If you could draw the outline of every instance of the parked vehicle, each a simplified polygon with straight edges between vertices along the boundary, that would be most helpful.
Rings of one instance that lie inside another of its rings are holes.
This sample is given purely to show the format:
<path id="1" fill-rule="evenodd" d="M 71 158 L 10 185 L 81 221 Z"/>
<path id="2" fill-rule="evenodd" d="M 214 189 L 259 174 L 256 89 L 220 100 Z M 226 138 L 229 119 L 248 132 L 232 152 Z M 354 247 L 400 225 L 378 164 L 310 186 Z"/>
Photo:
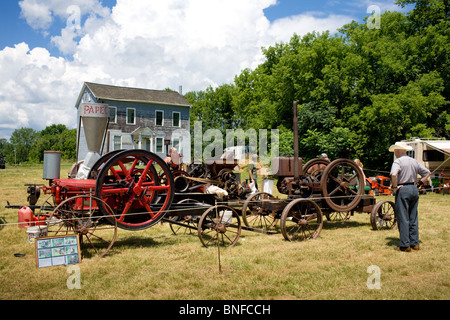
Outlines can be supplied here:
<path id="1" fill-rule="evenodd" d="M 0 169 L 5 169 L 6 165 L 5 167 L 6 161 L 5 157 L 1 154 L 0 155 Z"/>
<path id="2" fill-rule="evenodd" d="M 371 189 L 369 192 L 370 195 L 378 196 L 379 195 L 391 195 L 392 193 L 390 187 L 391 183 L 391 179 L 389 177 L 383 176 L 374 176 L 376 177 L 372 177 L 366 178 L 366 180 L 369 185 Z"/>

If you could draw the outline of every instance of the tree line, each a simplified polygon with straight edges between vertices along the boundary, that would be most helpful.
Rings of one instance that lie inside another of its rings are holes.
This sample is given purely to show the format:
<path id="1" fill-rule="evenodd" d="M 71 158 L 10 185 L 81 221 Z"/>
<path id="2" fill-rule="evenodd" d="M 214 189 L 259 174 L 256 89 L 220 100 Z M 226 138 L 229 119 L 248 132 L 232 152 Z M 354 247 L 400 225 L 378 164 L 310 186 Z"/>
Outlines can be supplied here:
<path id="1" fill-rule="evenodd" d="M 9 164 L 30 163 L 38 163 L 43 161 L 44 151 L 53 150 L 60 151 L 63 159 L 76 159 L 76 129 L 68 129 L 64 124 L 53 124 L 40 131 L 29 128 L 22 128 L 14 130 L 9 140 L 4 139 L 0 139 L 0 152 Z"/>
<path id="2" fill-rule="evenodd" d="M 336 34 L 312 32 L 302 37 L 294 34 L 288 43 L 278 43 L 262 50 L 266 60 L 253 70 L 246 69 L 236 76 L 233 83 L 185 94 L 191 105 L 191 122 L 202 121 L 203 130 L 214 128 L 224 131 L 235 128 L 250 129 L 278 129 L 280 133 L 280 155 L 293 156 L 292 105 L 294 100 L 299 102 L 299 134 L 300 156 L 307 160 L 326 152 L 330 158 L 361 158 L 366 167 L 386 170 L 392 161 L 392 155 L 388 151 L 388 146 L 397 141 L 414 137 L 435 137 L 450 138 L 449 87 L 449 55 L 450 51 L 448 2 L 441 0 L 398 0 L 397 5 L 415 4 L 414 9 L 408 13 L 386 12 L 381 15 L 380 29 L 370 29 L 366 23 L 352 22 L 343 26 Z"/>

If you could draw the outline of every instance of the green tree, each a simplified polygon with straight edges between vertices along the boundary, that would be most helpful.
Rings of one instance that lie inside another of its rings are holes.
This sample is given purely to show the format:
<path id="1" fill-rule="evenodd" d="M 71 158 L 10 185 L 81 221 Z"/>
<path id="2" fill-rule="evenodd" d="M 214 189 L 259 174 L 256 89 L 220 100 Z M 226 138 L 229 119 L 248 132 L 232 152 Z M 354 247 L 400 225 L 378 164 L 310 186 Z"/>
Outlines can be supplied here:
<path id="1" fill-rule="evenodd" d="M 69 159 L 73 160 L 76 159 L 76 147 L 77 139 L 76 141 L 77 135 L 77 130 L 76 128 L 74 129 L 68 129 L 64 131 L 60 134 L 61 140 L 60 146 L 61 146 L 60 150 L 62 153 L 62 158 L 65 159 Z"/>
<path id="2" fill-rule="evenodd" d="M 449 20 L 449 5 L 448 0 L 397 0 L 396 4 L 404 7 L 410 4 L 414 4 L 414 8 L 409 14 L 409 18 L 414 28 L 419 29 L 425 28 L 431 26 L 435 26 Z"/>
<path id="3" fill-rule="evenodd" d="M 292 130 L 290 130 L 281 125 L 277 128 L 279 131 L 279 155 L 282 156 L 292 157 L 294 154 L 294 138 Z"/>
<path id="4" fill-rule="evenodd" d="M 7 160 L 10 163 L 19 163 L 28 161 L 28 159 L 31 149 L 32 145 L 37 141 L 39 134 L 38 132 L 30 128 L 22 128 L 14 130 L 10 138 L 10 146 L 8 147 Z"/>
<path id="5" fill-rule="evenodd" d="M 76 129 L 68 130 L 66 126 L 62 124 L 54 124 L 47 127 L 43 130 L 39 132 L 39 137 L 33 145 L 30 154 L 30 159 L 35 162 L 39 162 L 43 161 L 44 151 L 60 151 L 63 159 L 76 159 Z"/>
<path id="6" fill-rule="evenodd" d="M 53 135 L 58 135 L 62 133 L 67 130 L 67 127 L 65 125 L 61 124 L 53 124 L 49 126 L 48 126 L 40 132 L 40 136 Z"/>
<path id="7" fill-rule="evenodd" d="M 203 129 L 216 128 L 223 130 L 232 127 L 263 129 L 280 128 L 280 148 L 282 155 L 290 155 L 294 151 L 289 146 L 292 134 L 292 101 L 299 101 L 299 133 L 300 155 L 305 158 L 315 157 L 322 152 L 327 152 L 330 157 L 359 157 L 369 168 L 385 170 L 392 159 L 387 147 L 396 141 L 416 136 L 450 138 L 449 85 L 450 26 L 448 16 L 448 1 L 436 0 L 400 0 L 396 3 L 403 6 L 410 4 L 416 5 L 408 14 L 388 11 L 381 15 L 381 29 L 368 29 L 367 24 L 354 21 L 343 26 L 337 34 L 311 32 L 301 37 L 294 34 L 288 43 L 277 43 L 262 50 L 266 60 L 253 70 L 246 69 L 234 78 L 234 84 L 208 89 L 193 96 L 192 119 L 203 120 Z"/>

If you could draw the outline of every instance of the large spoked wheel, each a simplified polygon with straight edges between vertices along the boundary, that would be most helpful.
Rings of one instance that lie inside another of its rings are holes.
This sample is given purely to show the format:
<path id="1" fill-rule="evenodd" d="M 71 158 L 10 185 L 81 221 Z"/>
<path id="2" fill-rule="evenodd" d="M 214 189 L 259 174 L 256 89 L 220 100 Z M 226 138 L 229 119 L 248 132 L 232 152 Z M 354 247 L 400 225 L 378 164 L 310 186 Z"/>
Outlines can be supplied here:
<path id="1" fill-rule="evenodd" d="M 108 153 L 104 155 L 94 163 L 89 172 L 88 177 L 90 179 L 97 179 L 98 176 L 105 163 L 112 157 L 117 154 L 124 151 L 125 150 L 116 150 Z"/>
<path id="2" fill-rule="evenodd" d="M 217 205 L 206 210 L 201 217 L 198 226 L 198 235 L 202 244 L 206 247 L 217 245 L 228 247 L 233 247 L 238 242 L 241 232 L 241 222 L 238 214 L 234 209 L 224 205 Z"/>
<path id="3" fill-rule="evenodd" d="M 306 183 L 309 187 L 308 189 L 304 189 L 301 191 L 301 195 L 303 198 L 307 198 L 317 191 L 319 191 L 321 178 L 324 171 L 326 167 L 330 162 L 330 160 L 322 158 L 315 158 L 307 162 L 302 168 L 302 172 L 307 182 Z M 285 194 L 289 194 L 288 185 L 294 181 L 294 177 L 279 177 L 277 184 L 277 188 L 279 192 Z"/>
<path id="4" fill-rule="evenodd" d="M 390 201 L 383 200 L 375 204 L 372 210 L 370 215 L 370 219 L 373 230 L 392 229 L 396 226 L 397 222 L 395 212 L 395 206 L 394 202 Z"/>
<path id="5" fill-rule="evenodd" d="M 141 230 L 149 228 L 161 220 L 170 208 L 174 194 L 174 183 L 173 176 L 165 162 L 157 155 L 144 150 L 128 150 L 119 153 L 110 158 L 103 166 L 98 176 L 96 183 L 96 196 L 104 201 L 112 208 L 114 213 L 107 216 L 108 221 L 117 220 L 118 227 L 127 230 Z M 103 207 L 100 203 L 100 207 L 103 211 Z M 164 175 L 164 179 L 160 178 Z"/>
<path id="6" fill-rule="evenodd" d="M 307 177 L 310 177 L 311 181 L 316 183 L 319 184 L 321 180 L 321 178 L 326 167 L 330 164 L 330 160 L 323 158 L 314 158 L 316 159 L 312 159 L 306 163 L 303 167 L 303 175 Z"/>
<path id="7" fill-rule="evenodd" d="M 320 186 L 324 200 L 331 209 L 336 212 L 351 211 L 357 206 L 364 192 L 364 176 L 359 166 L 354 161 L 347 159 L 337 159 L 329 164 L 325 169 L 322 175 Z"/>
<path id="8" fill-rule="evenodd" d="M 289 203 L 283 210 L 280 221 L 281 232 L 285 239 L 289 241 L 302 241 L 312 239 L 316 239 L 319 235 L 323 226 L 323 215 L 321 209 L 314 201 L 307 199 L 296 199 Z"/>
<path id="9" fill-rule="evenodd" d="M 259 192 L 249 196 L 244 203 L 242 210 L 242 219 L 244 223 L 247 227 L 263 229 L 270 229 L 275 227 L 278 220 L 276 212 L 272 212 L 263 206 L 264 201 L 269 201 L 275 199 L 271 194 L 263 192 Z"/>
<path id="10" fill-rule="evenodd" d="M 102 257 L 107 254 L 113 245 L 117 235 L 117 223 L 110 224 L 105 220 L 103 215 L 97 206 L 101 203 L 107 212 L 112 213 L 112 209 L 100 199 L 89 195 L 80 195 L 67 199 L 62 202 L 55 208 L 46 221 L 49 236 L 77 235 L 79 240 L 81 250 L 84 257 L 88 257 L 97 256 Z"/>

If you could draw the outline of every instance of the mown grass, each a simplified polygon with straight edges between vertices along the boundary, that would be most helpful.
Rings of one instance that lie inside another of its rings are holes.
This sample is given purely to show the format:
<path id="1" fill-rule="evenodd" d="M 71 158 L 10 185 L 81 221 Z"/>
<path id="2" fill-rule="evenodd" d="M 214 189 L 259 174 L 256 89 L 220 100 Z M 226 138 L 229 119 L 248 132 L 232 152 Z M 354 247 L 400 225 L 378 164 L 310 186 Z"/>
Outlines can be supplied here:
<path id="1" fill-rule="evenodd" d="M 414 299 L 450 299 L 449 255 L 450 195 L 429 194 L 421 196 L 419 207 L 421 250 L 409 253 L 396 252 L 393 248 L 398 245 L 398 230 L 372 231 L 368 213 L 356 214 L 347 222 L 326 222 L 318 240 L 295 243 L 286 242 L 281 235 L 267 235 L 244 231 L 235 248 L 220 248 L 221 272 L 219 268 L 217 247 L 204 248 L 196 235 L 173 235 L 167 223 L 137 232 L 119 230 L 117 239 L 110 253 L 104 258 L 85 258 L 79 266 L 81 273 L 81 289 L 69 290 L 67 286 L 68 270 L 66 266 L 36 269 L 34 247 L 27 243 L 27 233 L 15 225 L 7 225 L 0 230 L 0 299 L 148 299 L 183 300 L 198 299 L 202 300 L 259 299 L 367 299 L 371 300 Z M 12 204 L 26 204 L 27 193 L 24 183 L 46 183 L 42 178 L 42 165 L 0 169 L 0 216 L 8 223 L 17 223 L 17 210 L 5 209 L 7 199 Z M 370 290 L 367 286 L 367 267 L 377 265 L 381 271 L 381 290 Z M 69 163 L 63 163 L 60 177 L 65 177 L 70 167 Z M 15 257 L 14 253 L 24 253 L 25 257 Z M 378 200 L 392 198 L 379 196 Z"/>

